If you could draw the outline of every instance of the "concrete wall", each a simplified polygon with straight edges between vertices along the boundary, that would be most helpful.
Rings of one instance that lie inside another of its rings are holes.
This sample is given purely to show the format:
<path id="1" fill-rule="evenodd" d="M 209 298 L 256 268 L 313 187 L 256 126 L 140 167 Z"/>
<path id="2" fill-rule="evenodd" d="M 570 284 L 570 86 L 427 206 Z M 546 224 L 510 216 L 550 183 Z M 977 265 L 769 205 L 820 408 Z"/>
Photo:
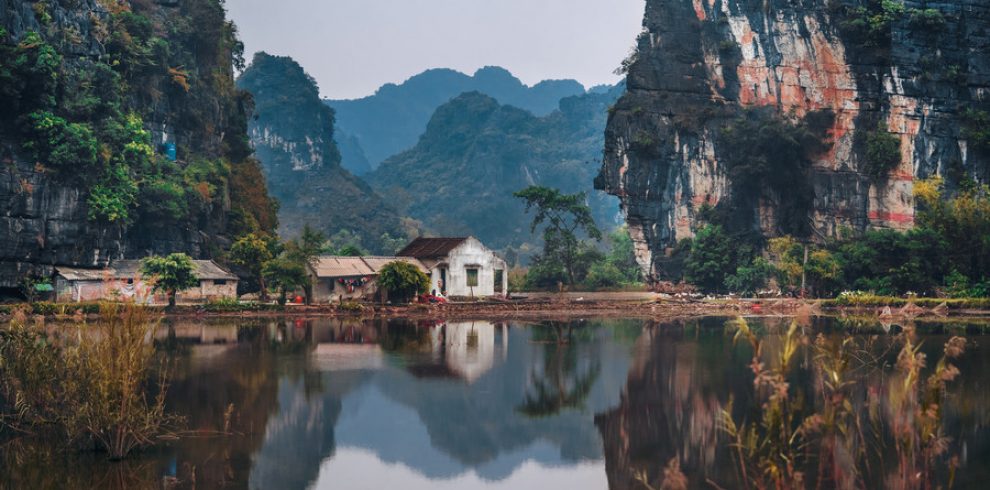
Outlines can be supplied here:
<path id="1" fill-rule="evenodd" d="M 508 269 L 506 262 L 476 239 L 470 238 L 452 250 L 445 261 L 433 267 L 431 271 L 431 284 L 430 289 L 440 291 L 439 282 L 441 275 L 440 269 L 446 269 L 446 290 L 447 296 L 474 297 L 484 297 L 506 294 Z M 479 269 L 478 286 L 473 288 L 468 286 L 468 268 L 475 268 Z M 501 290 L 496 292 L 495 280 L 496 270 L 502 270 Z"/>
<path id="2" fill-rule="evenodd" d="M 347 285 L 342 285 L 337 282 L 337 278 L 317 278 L 310 276 L 313 283 L 313 302 L 319 304 L 337 303 L 341 301 L 358 301 L 372 299 L 377 292 L 377 285 L 375 280 L 368 281 L 361 287 L 355 287 L 353 292 L 349 291 Z"/>
<path id="3" fill-rule="evenodd" d="M 150 285 L 139 279 L 132 283 L 122 280 L 69 281 L 60 276 L 55 280 L 56 301 L 62 303 L 99 301 L 105 299 L 112 299 L 116 298 L 151 304 L 167 304 L 167 296 L 163 293 L 152 293 Z M 198 287 L 179 292 L 176 299 L 178 303 L 201 303 L 226 298 L 237 299 L 237 280 L 227 280 L 225 284 L 218 284 L 212 280 L 203 280 Z"/>

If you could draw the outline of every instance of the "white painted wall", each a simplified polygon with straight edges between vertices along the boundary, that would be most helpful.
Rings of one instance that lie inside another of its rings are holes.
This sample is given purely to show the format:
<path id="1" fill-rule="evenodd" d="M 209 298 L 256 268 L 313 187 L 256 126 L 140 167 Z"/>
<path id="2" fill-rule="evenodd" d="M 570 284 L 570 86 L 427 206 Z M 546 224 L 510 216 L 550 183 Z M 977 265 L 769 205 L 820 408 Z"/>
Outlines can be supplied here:
<path id="1" fill-rule="evenodd" d="M 441 276 L 440 269 L 447 268 L 447 281 L 446 288 L 447 296 L 476 297 L 485 297 L 505 294 L 507 290 L 507 280 L 508 271 L 506 262 L 476 239 L 471 237 L 451 251 L 446 260 L 434 266 L 431 271 L 431 290 L 440 290 L 439 281 Z M 467 271 L 468 267 L 479 268 L 478 286 L 473 288 L 469 287 Z M 501 291 L 497 291 L 494 283 L 496 270 L 502 270 L 502 284 Z"/>

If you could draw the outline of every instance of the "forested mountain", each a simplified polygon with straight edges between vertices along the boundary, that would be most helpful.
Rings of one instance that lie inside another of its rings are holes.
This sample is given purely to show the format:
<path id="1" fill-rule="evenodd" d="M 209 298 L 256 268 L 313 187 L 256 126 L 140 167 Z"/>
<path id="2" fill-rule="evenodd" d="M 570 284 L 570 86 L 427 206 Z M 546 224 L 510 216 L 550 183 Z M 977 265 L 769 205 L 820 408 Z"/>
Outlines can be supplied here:
<path id="1" fill-rule="evenodd" d="M 306 223 L 330 236 L 344 229 L 359 234 L 363 243 L 374 250 L 384 234 L 396 237 L 402 234 L 399 215 L 364 182 L 341 166 L 341 155 L 334 141 L 334 111 L 320 100 L 316 82 L 291 58 L 258 53 L 238 80 L 238 86 L 254 94 L 255 116 L 249 124 L 251 140 L 260 159 L 272 194 L 279 202 L 279 230 L 285 236 L 296 236 Z"/>
<path id="2" fill-rule="evenodd" d="M 354 100 L 331 100 L 325 101 L 337 111 L 338 142 L 343 144 L 352 138 L 361 148 L 372 168 L 376 167 L 384 160 L 415 145 L 437 108 L 462 93 L 476 91 L 494 98 L 500 102 L 527 110 L 539 116 L 547 115 L 557 109 L 559 101 L 565 97 L 584 94 L 584 87 L 574 80 L 561 80 L 543 81 L 531 87 L 527 86 L 506 70 L 498 67 L 485 67 L 471 76 L 450 69 L 433 69 L 415 76 L 399 85 L 388 83 L 371 96 Z M 346 152 L 343 161 L 345 167 L 360 175 L 367 170 L 360 156 L 361 151 Z"/>
<path id="3" fill-rule="evenodd" d="M 111 259 L 180 251 L 205 259 L 241 233 L 275 229 L 274 208 L 266 193 L 259 165 L 252 157 L 246 129 L 251 97 L 234 87 L 233 69 L 243 62 L 240 43 L 220 0 L 185 0 L 181 2 L 0 0 L 0 273 L 0 288 L 9 288 L 28 275 L 51 275 L 53 265 L 104 267 Z"/>
<path id="4" fill-rule="evenodd" d="M 381 194 L 389 196 L 400 212 L 422 222 L 427 230 L 442 235 L 474 235 L 495 248 L 510 247 L 525 253 L 534 242 L 522 202 L 513 196 L 514 192 L 533 184 L 555 187 L 570 193 L 587 191 L 596 220 L 601 224 L 615 223 L 618 212 L 617 199 L 590 189 L 602 156 L 603 134 L 608 108 L 622 93 L 623 87 L 618 86 L 607 92 L 590 93 L 561 100 L 559 110 L 542 117 L 512 106 L 501 104 L 493 98 L 477 92 L 463 94 L 438 109 L 415 147 L 385 161 L 368 179 Z"/>

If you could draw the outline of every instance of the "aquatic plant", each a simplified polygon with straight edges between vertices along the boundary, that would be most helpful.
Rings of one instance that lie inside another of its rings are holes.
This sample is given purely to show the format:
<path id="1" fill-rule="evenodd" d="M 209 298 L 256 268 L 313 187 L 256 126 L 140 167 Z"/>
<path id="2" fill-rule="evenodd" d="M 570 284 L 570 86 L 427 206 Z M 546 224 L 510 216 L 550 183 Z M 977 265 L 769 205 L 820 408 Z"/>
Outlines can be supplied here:
<path id="1" fill-rule="evenodd" d="M 93 448 L 106 452 L 111 459 L 122 459 L 135 449 L 151 446 L 170 436 L 180 420 L 165 413 L 164 398 L 167 385 L 167 370 L 161 365 L 157 370 L 155 351 L 151 341 L 160 319 L 150 310 L 131 303 L 123 304 L 103 303 L 100 310 L 100 318 L 95 325 L 76 324 L 74 337 L 48 335 L 41 324 L 28 322 L 25 314 L 17 315 L 9 328 L 0 332 L 0 408 L 4 409 L 0 421 L 0 429 L 8 428 L 20 433 L 51 436 L 56 440 L 84 449 Z M 149 398 L 148 391 L 156 393 Z"/>
<path id="2" fill-rule="evenodd" d="M 878 485 L 898 489 L 932 489 L 943 469 L 948 471 L 950 488 L 958 460 L 950 456 L 951 441 L 943 429 L 942 412 L 948 384 L 959 376 L 959 370 L 950 362 L 964 353 L 967 340 L 954 336 L 943 346 L 943 355 L 925 378 L 926 358 L 913 340 L 911 327 L 891 341 L 865 336 L 818 336 L 812 344 L 794 321 L 771 356 L 766 350 L 764 341 L 743 318 L 730 323 L 735 332 L 734 341 L 747 341 L 753 350 L 754 395 L 759 402 L 757 422 L 735 421 L 732 403 L 720 414 L 720 427 L 728 437 L 740 484 L 746 488 L 864 488 Z M 791 385 L 801 357 L 806 358 L 800 369 L 810 369 L 814 387 L 809 395 Z M 894 373 L 888 373 L 887 359 L 897 351 Z"/>

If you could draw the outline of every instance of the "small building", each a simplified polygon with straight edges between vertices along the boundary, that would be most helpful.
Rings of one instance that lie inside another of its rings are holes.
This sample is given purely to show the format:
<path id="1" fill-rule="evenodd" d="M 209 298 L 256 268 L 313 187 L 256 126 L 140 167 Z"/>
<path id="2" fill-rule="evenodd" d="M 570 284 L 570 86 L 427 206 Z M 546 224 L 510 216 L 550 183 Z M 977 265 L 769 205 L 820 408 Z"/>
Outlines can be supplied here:
<path id="1" fill-rule="evenodd" d="M 507 294 L 507 264 L 503 259 L 473 236 L 461 238 L 417 238 L 403 249 L 398 255 L 417 259 L 426 267 L 431 278 L 431 289 L 445 296 L 458 297 L 478 297 L 501 296 Z"/>
<path id="2" fill-rule="evenodd" d="M 427 269 L 423 264 L 414 258 L 404 257 L 391 257 L 373 256 L 361 257 L 321 256 L 308 268 L 313 288 L 313 301 L 317 303 L 332 303 L 348 300 L 357 301 L 374 299 L 378 292 L 377 283 L 377 277 L 384 266 L 392 262 L 401 261 L 413 264 L 425 273 Z"/>
<path id="3" fill-rule="evenodd" d="M 56 301 L 61 303 L 96 301 L 107 299 L 131 299 L 144 303 L 166 303 L 167 299 L 163 293 L 156 295 L 152 293 L 152 287 L 140 273 L 141 260 L 122 260 L 113 262 L 107 269 L 90 269 L 56 266 L 55 289 Z M 181 303 L 197 303 L 220 299 L 237 298 L 237 289 L 239 278 L 210 260 L 193 260 L 194 275 L 199 281 L 199 286 L 178 292 L 176 300 Z"/>

